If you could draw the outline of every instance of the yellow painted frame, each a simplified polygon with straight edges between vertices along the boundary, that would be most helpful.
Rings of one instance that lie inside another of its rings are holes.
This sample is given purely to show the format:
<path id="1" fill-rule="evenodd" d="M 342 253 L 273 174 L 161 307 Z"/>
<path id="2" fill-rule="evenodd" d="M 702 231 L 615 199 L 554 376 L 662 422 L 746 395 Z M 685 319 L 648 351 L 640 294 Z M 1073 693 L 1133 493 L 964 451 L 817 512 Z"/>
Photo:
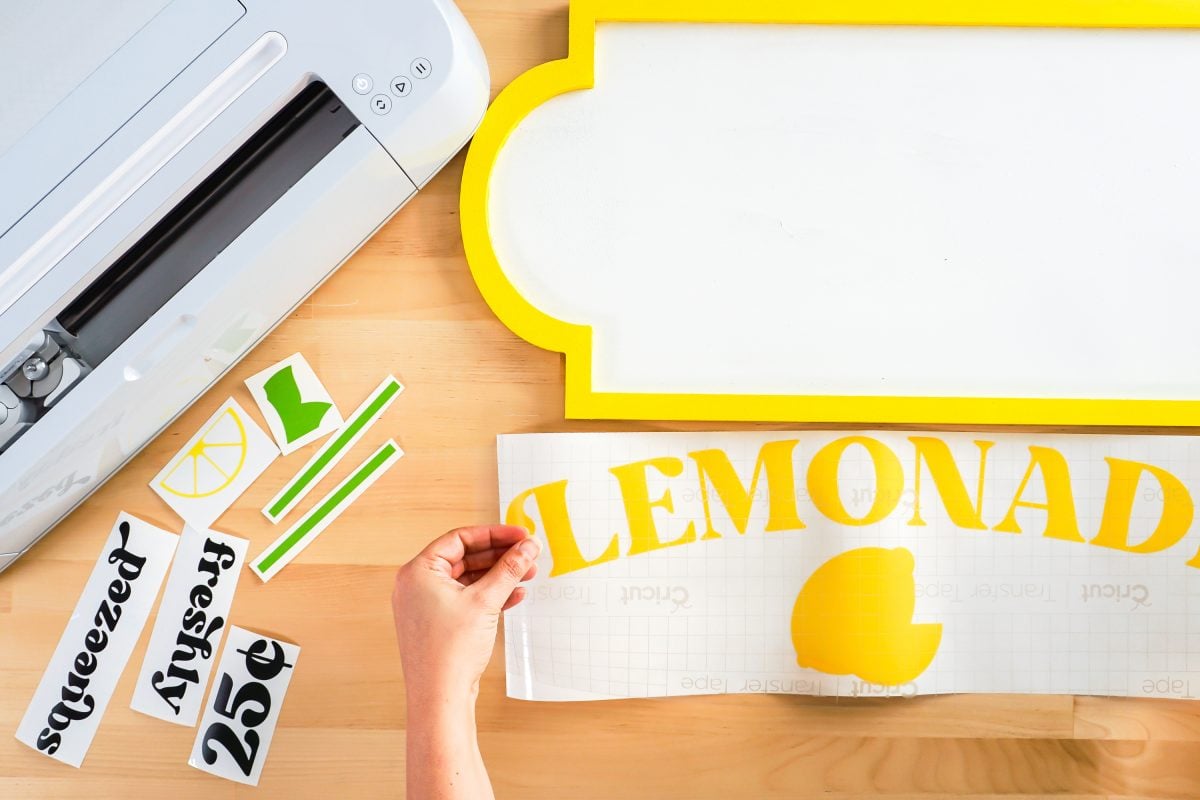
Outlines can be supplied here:
<path id="1" fill-rule="evenodd" d="M 487 304 L 505 325 L 530 343 L 565 355 L 565 413 L 568 418 L 686 420 L 1061 425 L 1200 426 L 1200 400 L 1160 400 L 701 394 L 622 393 L 592 391 L 592 328 L 554 318 L 529 303 L 506 277 L 491 245 L 487 212 L 490 177 L 498 155 L 512 131 L 534 109 L 556 95 L 594 87 L 594 32 L 597 22 L 687 22 L 1110 28 L 1200 28 L 1200 1 L 1191 0 L 571 0 L 568 57 L 537 66 L 518 77 L 499 94 L 482 121 L 466 158 L 460 203 L 464 246 L 472 274 Z"/>

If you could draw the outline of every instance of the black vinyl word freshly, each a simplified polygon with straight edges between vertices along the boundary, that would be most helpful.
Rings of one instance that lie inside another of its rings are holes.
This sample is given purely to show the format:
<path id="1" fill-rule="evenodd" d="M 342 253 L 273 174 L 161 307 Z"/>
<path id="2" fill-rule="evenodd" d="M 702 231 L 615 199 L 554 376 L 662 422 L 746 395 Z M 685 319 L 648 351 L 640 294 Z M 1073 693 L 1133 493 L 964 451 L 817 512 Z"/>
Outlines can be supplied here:
<path id="1" fill-rule="evenodd" d="M 213 592 L 223 573 L 233 567 L 237 560 L 236 552 L 226 544 L 209 538 L 205 542 L 196 570 L 201 579 L 189 592 L 190 605 L 184 612 L 175 648 L 166 672 L 157 671 L 152 675 L 151 684 L 156 692 L 177 716 L 180 712 L 182 699 L 190 687 L 199 684 L 199 672 L 196 668 L 186 666 L 199 660 L 206 661 L 214 656 L 211 637 L 224 627 L 225 619 L 219 615 L 209 617 L 205 611 L 213 602 Z"/>
<path id="2" fill-rule="evenodd" d="M 62 735 L 72 722 L 86 719 L 95 711 L 96 700 L 87 690 L 99 663 L 99 657 L 109 644 L 109 634 L 114 632 L 121 618 L 123 605 L 132 595 L 132 584 L 140 577 L 147 558 L 126 550 L 130 534 L 129 522 L 121 522 L 118 528 L 121 543 L 107 555 L 108 564 L 116 564 L 118 576 L 109 583 L 106 598 L 102 600 L 93 620 L 94 627 L 88 630 L 83 640 L 83 648 L 75 657 L 72 670 L 68 674 L 66 684 L 61 687 L 61 701 L 54 705 L 47 716 L 47 725 L 38 736 L 37 749 L 53 755 L 62 743 Z"/>

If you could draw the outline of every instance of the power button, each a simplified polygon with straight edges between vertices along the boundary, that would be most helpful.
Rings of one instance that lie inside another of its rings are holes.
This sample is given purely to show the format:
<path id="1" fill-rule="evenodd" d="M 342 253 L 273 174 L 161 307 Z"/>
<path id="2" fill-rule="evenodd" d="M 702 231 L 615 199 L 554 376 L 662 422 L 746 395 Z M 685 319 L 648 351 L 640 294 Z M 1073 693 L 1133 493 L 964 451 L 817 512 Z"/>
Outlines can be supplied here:
<path id="1" fill-rule="evenodd" d="M 357 94 L 364 95 L 368 94 L 373 87 L 373 81 L 371 77 L 363 72 L 355 76 L 352 81 L 352 88 Z"/>

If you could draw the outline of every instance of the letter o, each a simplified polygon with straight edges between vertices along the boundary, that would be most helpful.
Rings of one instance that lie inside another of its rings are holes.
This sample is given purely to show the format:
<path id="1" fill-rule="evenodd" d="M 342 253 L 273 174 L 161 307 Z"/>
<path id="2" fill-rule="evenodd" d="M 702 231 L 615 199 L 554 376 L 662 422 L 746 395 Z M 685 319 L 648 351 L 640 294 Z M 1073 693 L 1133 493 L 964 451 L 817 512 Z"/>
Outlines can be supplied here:
<path id="1" fill-rule="evenodd" d="M 893 512 L 899 503 L 903 489 L 903 467 L 893 451 L 877 439 L 863 436 L 849 436 L 831 442 L 816 453 L 810 463 L 807 475 L 808 492 L 817 510 L 832 521 L 845 525 L 864 526 L 879 522 Z M 872 506 L 863 517 L 853 517 L 845 507 L 839 490 L 838 473 L 845 450 L 856 443 L 866 449 L 874 465 L 876 490 Z"/>

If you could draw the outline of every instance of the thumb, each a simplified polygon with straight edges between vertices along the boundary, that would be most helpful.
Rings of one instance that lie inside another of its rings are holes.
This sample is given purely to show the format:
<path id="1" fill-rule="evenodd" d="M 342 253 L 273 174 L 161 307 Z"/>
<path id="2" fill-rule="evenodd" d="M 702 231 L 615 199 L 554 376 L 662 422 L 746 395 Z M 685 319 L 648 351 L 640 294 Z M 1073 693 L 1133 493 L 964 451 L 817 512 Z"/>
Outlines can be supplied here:
<path id="1" fill-rule="evenodd" d="M 476 592 L 488 607 L 499 611 L 534 563 L 541 549 L 540 542 L 531 536 L 510 547 L 498 561 L 481 577 L 470 588 Z"/>

